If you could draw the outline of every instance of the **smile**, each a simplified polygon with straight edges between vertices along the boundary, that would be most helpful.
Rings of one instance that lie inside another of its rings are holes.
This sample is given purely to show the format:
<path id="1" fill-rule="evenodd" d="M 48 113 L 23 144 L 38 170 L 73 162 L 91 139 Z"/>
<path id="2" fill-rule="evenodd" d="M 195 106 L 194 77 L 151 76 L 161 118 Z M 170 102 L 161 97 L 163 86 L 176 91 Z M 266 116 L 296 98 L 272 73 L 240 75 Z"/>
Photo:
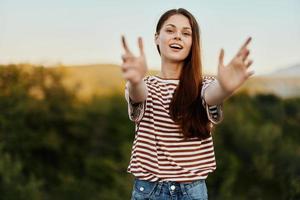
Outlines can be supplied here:
<path id="1" fill-rule="evenodd" d="M 179 50 L 183 49 L 183 46 L 179 44 L 174 43 L 169 45 L 170 48 Z"/>

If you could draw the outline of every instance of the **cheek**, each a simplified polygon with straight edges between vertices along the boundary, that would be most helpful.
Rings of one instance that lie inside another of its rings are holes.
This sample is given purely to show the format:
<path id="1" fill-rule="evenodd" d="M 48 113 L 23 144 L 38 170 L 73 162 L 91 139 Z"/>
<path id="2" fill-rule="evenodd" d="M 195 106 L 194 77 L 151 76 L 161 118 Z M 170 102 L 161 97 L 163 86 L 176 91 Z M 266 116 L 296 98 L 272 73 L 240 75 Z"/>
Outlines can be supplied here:
<path id="1" fill-rule="evenodd" d="M 188 39 L 187 44 L 188 48 L 191 49 L 192 44 L 192 40 L 190 39 Z"/>
<path id="2" fill-rule="evenodd" d="M 192 41 L 191 40 L 187 40 L 186 43 L 185 43 L 187 48 L 186 49 L 186 53 L 188 54 L 191 50 L 192 45 Z"/>
<path id="3" fill-rule="evenodd" d="M 161 51 L 161 52 L 165 52 L 167 50 L 168 44 L 167 46 L 168 42 L 167 44 L 167 39 L 163 37 L 161 37 L 158 43 L 159 47 Z"/>
<path id="4" fill-rule="evenodd" d="M 160 37 L 160 45 L 167 45 L 169 40 L 172 38 L 166 34 L 162 34 Z"/>

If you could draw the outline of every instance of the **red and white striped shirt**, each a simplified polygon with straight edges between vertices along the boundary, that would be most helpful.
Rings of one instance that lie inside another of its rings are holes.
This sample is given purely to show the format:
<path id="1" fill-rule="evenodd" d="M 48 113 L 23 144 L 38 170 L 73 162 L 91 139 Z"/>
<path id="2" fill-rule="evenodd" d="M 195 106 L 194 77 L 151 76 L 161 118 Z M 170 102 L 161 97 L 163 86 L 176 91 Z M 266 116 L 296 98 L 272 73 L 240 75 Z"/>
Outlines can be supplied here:
<path id="1" fill-rule="evenodd" d="M 134 104 L 130 99 L 127 84 L 125 90 L 125 97 L 128 103 L 128 109 L 129 119 L 135 122 L 135 136 L 132 148 L 130 162 L 127 171 L 142 180 L 155 181 L 166 181 L 189 182 L 206 178 L 208 174 L 216 169 L 214 149 L 212 137 L 202 140 L 195 137 L 185 141 L 178 125 L 174 123 L 169 114 L 169 106 L 174 92 L 180 80 L 168 79 L 163 79 L 157 76 L 148 76 L 144 78 L 148 91 L 147 99 L 143 102 Z M 203 97 L 205 89 L 216 79 L 213 77 L 204 76 L 203 79 L 203 85 L 201 93 L 202 103 L 206 110 L 209 120 L 214 124 L 221 122 L 223 118 L 222 108 L 222 104 L 211 106 L 207 105 Z"/>

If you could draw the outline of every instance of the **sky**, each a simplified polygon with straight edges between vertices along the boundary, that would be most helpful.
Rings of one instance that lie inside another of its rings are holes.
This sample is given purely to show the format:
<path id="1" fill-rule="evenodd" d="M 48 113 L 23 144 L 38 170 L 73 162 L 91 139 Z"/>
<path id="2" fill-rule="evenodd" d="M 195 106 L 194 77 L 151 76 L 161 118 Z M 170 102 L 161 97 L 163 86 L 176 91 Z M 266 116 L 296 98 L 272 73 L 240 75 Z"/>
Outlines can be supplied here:
<path id="1" fill-rule="evenodd" d="M 185 0 L 153 0 L 149 1 L 141 0 L 50 0 L 0 0 L 0 64 L 17 63 L 27 63 L 47 65 L 60 64 L 68 65 L 106 63 L 116 64 L 120 65 L 123 51 L 121 44 L 121 35 L 124 34 L 132 51 L 138 56 L 137 37 L 143 37 L 147 62 L 150 69 L 160 69 L 160 58 L 154 43 L 154 36 L 156 24 L 160 16 L 167 10 L 181 7 L 190 11 L 196 18 L 200 26 L 204 72 L 214 74 L 217 70 L 219 52 L 222 47 L 225 51 L 225 64 L 231 60 L 247 37 L 251 36 L 252 40 L 249 46 L 250 52 L 249 58 L 255 61 L 251 67 L 258 74 L 266 74 L 278 69 L 291 66 L 295 64 L 300 64 L 300 0 Z"/>

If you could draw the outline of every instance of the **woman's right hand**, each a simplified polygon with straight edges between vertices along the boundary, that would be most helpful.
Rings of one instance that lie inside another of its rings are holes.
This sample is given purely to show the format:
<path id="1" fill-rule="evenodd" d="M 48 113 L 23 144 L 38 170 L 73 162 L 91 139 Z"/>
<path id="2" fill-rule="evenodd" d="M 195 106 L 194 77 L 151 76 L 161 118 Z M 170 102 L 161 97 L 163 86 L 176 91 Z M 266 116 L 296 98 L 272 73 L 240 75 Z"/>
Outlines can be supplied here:
<path id="1" fill-rule="evenodd" d="M 138 39 L 138 43 L 140 52 L 140 56 L 134 56 L 130 50 L 129 49 L 124 36 L 122 36 L 122 42 L 125 52 L 122 56 L 123 64 L 122 62 L 121 68 L 123 73 L 123 77 L 133 85 L 135 85 L 141 82 L 145 76 L 147 72 L 147 65 L 143 48 L 143 44 L 142 39 L 140 36 Z"/>

